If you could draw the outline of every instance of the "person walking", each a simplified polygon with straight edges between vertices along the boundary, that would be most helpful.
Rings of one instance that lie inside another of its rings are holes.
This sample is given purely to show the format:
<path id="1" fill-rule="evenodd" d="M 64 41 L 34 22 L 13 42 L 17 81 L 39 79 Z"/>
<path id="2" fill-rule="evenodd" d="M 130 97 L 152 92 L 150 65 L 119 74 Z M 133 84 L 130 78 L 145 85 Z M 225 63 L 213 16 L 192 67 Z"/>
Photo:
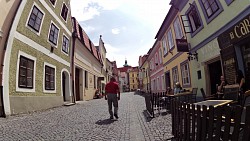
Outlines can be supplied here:
<path id="1" fill-rule="evenodd" d="M 114 77 L 113 76 L 110 80 L 110 82 L 106 84 L 105 89 L 105 100 L 107 100 L 108 104 L 108 110 L 110 115 L 110 119 L 113 119 L 113 115 L 117 120 L 119 118 L 118 115 L 118 100 L 120 100 L 120 94 L 119 87 Z M 114 107 L 114 114 L 113 114 L 112 107 L 112 103 Z"/>

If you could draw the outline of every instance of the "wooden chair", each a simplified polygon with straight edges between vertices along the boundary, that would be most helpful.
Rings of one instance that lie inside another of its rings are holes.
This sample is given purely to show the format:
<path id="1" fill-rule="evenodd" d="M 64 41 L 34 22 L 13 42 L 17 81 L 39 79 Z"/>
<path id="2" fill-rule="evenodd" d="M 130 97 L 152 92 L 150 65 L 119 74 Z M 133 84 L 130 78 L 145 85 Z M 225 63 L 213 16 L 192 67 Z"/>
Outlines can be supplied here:
<path id="1" fill-rule="evenodd" d="M 204 89 L 202 88 L 200 88 L 200 90 L 202 94 L 204 100 L 210 100 L 217 99 L 214 95 L 208 96 L 206 95 Z"/>
<path id="2" fill-rule="evenodd" d="M 196 99 L 198 88 L 192 88 L 192 100 L 191 98 L 192 102 L 194 100 L 196 103 Z"/>
<path id="3" fill-rule="evenodd" d="M 224 98 L 223 99 L 228 100 L 232 100 L 234 101 L 230 104 L 238 104 L 239 89 L 237 88 L 224 88 Z"/>

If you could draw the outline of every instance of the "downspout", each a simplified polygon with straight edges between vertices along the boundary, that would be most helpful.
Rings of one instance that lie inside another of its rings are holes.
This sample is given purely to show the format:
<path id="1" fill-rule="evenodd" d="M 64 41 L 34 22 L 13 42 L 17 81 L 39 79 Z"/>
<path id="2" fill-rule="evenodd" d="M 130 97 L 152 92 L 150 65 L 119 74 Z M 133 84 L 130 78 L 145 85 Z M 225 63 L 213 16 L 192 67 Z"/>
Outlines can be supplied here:
<path id="1" fill-rule="evenodd" d="M 74 29 L 73 27 L 74 30 L 72 34 L 72 41 L 73 39 L 72 44 L 72 49 L 71 64 L 71 72 L 72 86 L 72 102 L 75 103 L 76 103 L 75 96 L 75 86 L 74 81 L 75 77 L 74 70 L 75 64 L 74 66 L 74 61 L 75 55 L 74 57 L 75 51 L 75 43 L 77 35 L 75 26 L 76 26 L 74 19 L 75 20 L 73 17 L 72 19 L 74 26 L 73 24 Z"/>
<path id="2" fill-rule="evenodd" d="M 19 0 L 17 5 L 16 6 L 14 5 L 16 1 L 15 1 L 13 5 L 15 6 L 11 8 L 10 11 L 13 9 L 15 10 L 13 14 L 14 15 L 10 15 L 11 16 L 11 19 L 9 23 L 8 21 L 8 25 L 9 25 L 7 29 L 3 34 L 7 33 L 6 37 L 4 39 L 3 37 L 1 42 L 4 42 L 4 49 L 3 47 L 1 58 L 2 56 L 1 60 L 0 73 L 0 94 L 2 105 L 3 117 L 7 117 L 6 116 L 4 108 L 3 92 L 3 76 L 4 60 L 5 52 L 7 47 L 7 43 L 9 39 L 9 37 L 10 31 L 12 26 L 18 10 L 22 2 L 22 0 Z M 8 16 L 6 17 L 9 17 L 9 14 Z"/>

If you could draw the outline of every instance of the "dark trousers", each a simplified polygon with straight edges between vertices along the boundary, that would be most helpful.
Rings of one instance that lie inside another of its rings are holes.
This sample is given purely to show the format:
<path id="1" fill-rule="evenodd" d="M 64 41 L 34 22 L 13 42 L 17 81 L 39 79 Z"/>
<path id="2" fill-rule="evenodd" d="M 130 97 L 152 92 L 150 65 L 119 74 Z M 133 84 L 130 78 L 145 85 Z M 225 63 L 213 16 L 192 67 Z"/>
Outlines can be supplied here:
<path id="1" fill-rule="evenodd" d="M 113 94 L 109 93 L 107 94 L 108 108 L 110 116 L 114 117 L 113 116 L 112 105 L 113 103 L 114 109 L 114 114 L 118 115 L 118 103 L 117 94 Z"/>

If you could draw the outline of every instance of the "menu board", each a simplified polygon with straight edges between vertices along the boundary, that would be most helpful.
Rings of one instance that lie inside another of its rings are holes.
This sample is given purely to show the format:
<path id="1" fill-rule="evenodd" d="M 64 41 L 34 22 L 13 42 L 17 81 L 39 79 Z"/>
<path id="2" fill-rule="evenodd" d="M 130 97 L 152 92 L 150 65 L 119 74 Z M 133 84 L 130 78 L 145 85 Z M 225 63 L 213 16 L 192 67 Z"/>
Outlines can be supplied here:
<path id="1" fill-rule="evenodd" d="M 231 45 L 232 46 L 228 46 L 228 47 L 221 50 L 222 64 L 223 64 L 224 74 L 226 80 L 228 84 L 235 84 L 236 73 L 237 67 L 236 69 L 237 64 L 236 64 L 237 62 L 235 56 L 235 51 L 233 46 Z"/>

